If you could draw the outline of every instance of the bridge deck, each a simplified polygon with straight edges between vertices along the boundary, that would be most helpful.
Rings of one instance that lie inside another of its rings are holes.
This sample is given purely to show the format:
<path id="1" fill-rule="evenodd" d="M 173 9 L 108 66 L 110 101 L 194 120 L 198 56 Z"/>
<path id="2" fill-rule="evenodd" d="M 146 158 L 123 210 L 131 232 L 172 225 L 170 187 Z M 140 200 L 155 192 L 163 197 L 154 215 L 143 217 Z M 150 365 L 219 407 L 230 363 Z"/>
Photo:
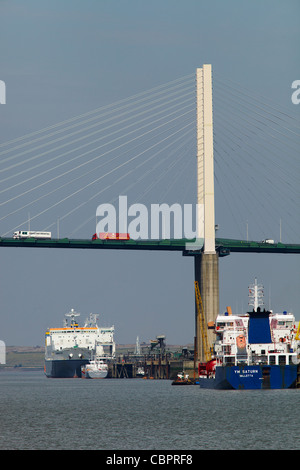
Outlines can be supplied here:
<path id="1" fill-rule="evenodd" d="M 84 249 L 110 249 L 133 250 L 179 251 L 186 255 L 192 255 L 200 252 L 197 250 L 191 250 L 186 244 L 190 244 L 192 240 L 181 239 L 155 240 L 100 240 L 78 239 L 70 239 L 66 238 L 58 239 L 38 239 L 30 238 L 24 239 L 4 238 L 0 238 L 0 247 L 17 247 L 40 248 L 61 248 Z M 278 253 L 300 253 L 300 244 L 288 244 L 278 243 L 270 244 L 262 242 L 216 238 L 216 249 L 221 257 L 228 255 L 232 252 L 237 252 Z"/>

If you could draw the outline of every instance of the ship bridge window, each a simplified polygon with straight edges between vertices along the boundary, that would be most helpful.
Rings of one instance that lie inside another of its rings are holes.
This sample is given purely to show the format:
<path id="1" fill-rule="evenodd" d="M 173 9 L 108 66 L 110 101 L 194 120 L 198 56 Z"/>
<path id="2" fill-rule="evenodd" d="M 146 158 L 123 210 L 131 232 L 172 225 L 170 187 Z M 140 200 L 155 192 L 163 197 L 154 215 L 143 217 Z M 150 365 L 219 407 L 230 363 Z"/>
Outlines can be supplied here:
<path id="1" fill-rule="evenodd" d="M 294 363 L 293 358 L 293 356 L 291 355 L 289 355 L 289 365 L 292 365 Z"/>
<path id="2" fill-rule="evenodd" d="M 220 327 L 218 328 L 232 327 L 234 326 L 234 322 L 230 321 L 232 322 L 218 322 L 217 324 L 217 328 Z"/>
<path id="3" fill-rule="evenodd" d="M 228 356 L 224 358 L 225 360 L 225 364 L 228 365 L 234 365 L 235 361 L 235 358 L 233 357 L 228 357 Z"/>
<path id="4" fill-rule="evenodd" d="M 279 358 L 279 365 L 286 365 L 286 356 L 282 355 L 280 355 Z"/>
<path id="5" fill-rule="evenodd" d="M 276 363 L 276 359 L 274 355 L 270 355 L 269 358 L 269 364 L 271 365 L 275 365 Z"/>
<path id="6" fill-rule="evenodd" d="M 280 320 L 279 322 L 278 320 L 278 326 L 283 327 L 285 327 L 292 328 L 293 324 L 293 322 L 291 321 Z"/>

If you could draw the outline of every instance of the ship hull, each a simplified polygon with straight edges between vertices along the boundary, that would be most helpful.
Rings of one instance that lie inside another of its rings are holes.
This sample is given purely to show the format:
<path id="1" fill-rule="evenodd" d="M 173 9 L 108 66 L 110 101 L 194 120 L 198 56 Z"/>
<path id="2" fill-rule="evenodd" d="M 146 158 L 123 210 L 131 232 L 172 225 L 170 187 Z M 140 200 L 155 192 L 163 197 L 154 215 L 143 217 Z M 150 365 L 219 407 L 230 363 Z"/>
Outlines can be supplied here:
<path id="1" fill-rule="evenodd" d="M 92 370 L 88 370 L 84 368 L 82 370 L 82 378 L 91 379 L 103 379 L 107 378 L 108 372 L 106 371 Z"/>
<path id="2" fill-rule="evenodd" d="M 200 388 L 210 389 L 229 390 L 275 389 L 283 389 L 296 388 L 297 374 L 297 365 L 273 365 L 269 366 L 257 365 L 252 365 L 248 366 L 232 366 L 216 367 L 215 377 L 213 378 L 199 377 L 199 384 Z"/>
<path id="3" fill-rule="evenodd" d="M 45 361 L 45 375 L 49 378 L 81 378 L 81 367 L 88 363 L 90 359 L 69 359 L 63 360 L 49 359 Z"/>

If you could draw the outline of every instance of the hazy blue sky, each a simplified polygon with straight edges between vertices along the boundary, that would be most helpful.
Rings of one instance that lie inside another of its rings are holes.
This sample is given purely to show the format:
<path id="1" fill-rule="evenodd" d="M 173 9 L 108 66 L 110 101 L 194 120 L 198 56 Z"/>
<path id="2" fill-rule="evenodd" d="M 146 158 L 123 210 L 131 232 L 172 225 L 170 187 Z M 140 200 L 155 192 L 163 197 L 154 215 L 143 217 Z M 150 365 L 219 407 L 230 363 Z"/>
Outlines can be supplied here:
<path id="1" fill-rule="evenodd" d="M 221 81 L 225 77 L 268 99 L 289 114 L 299 116 L 300 107 L 291 103 L 291 83 L 300 78 L 299 56 L 300 32 L 299 23 L 300 5 L 298 0 L 226 0 L 212 1 L 192 0 L 106 0 L 30 0 L 26 1 L 0 0 L 0 80 L 5 80 L 7 93 L 5 105 L 0 105 L 0 142 L 5 142 L 187 75 L 191 74 L 204 63 L 212 63 L 214 75 Z M 100 313 L 105 324 L 115 324 L 117 343 L 134 343 L 138 334 L 141 341 L 146 341 L 164 333 L 168 343 L 193 343 L 194 322 L 193 260 L 179 254 L 138 252 L 33 250 L 2 248 L 0 279 L 0 337 L 6 344 L 30 345 L 43 344 L 45 327 L 62 325 L 63 315 L 73 307 L 81 313 L 82 322 L 90 312 Z M 220 260 L 220 311 L 230 304 L 234 308 L 247 309 L 247 288 L 256 276 L 265 286 L 267 299 L 275 310 L 292 309 L 300 321 L 299 272 L 299 257 L 290 255 L 246 255 L 233 254 Z M 232 236 L 226 222 L 228 207 L 219 200 L 218 206 L 223 232 L 219 236 Z M 297 221 L 299 238 L 299 210 L 292 215 Z M 67 237 L 69 228 L 66 224 L 62 229 Z M 0 233 L 6 232 L 3 224 Z"/>

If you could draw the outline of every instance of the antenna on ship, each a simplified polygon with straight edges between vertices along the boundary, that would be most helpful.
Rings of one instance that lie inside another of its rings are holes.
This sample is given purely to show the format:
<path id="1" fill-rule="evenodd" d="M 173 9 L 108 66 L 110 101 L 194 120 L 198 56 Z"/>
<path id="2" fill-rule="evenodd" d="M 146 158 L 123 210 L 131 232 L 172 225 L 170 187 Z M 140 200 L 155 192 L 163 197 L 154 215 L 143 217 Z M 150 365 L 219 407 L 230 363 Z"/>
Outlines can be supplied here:
<path id="1" fill-rule="evenodd" d="M 89 317 L 87 318 L 85 323 L 85 327 L 97 327 L 97 320 L 99 317 L 99 315 L 97 314 L 90 313 Z"/>
<path id="2" fill-rule="evenodd" d="M 71 326 L 75 324 L 75 317 L 80 316 L 80 313 L 76 313 L 74 309 L 70 309 L 72 310 L 70 312 L 65 314 L 66 317 L 70 317 L 71 319 Z"/>
<path id="3" fill-rule="evenodd" d="M 248 304 L 249 306 L 253 306 L 255 312 L 258 308 L 264 305 L 264 296 L 263 285 L 259 284 L 257 284 L 257 278 L 255 278 L 255 280 L 254 284 L 250 285 L 249 288 L 249 300 Z"/>

